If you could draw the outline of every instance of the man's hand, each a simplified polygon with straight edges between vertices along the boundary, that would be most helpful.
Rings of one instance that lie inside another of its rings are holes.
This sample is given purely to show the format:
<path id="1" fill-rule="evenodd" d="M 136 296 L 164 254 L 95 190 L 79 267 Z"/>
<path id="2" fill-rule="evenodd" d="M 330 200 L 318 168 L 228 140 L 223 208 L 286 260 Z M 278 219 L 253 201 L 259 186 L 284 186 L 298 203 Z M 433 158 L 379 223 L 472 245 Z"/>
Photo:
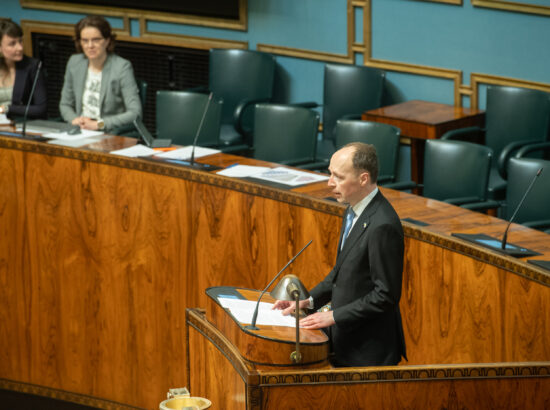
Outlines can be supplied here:
<path id="1" fill-rule="evenodd" d="M 295 310 L 295 301 L 289 301 L 277 300 L 274 304 L 272 308 L 272 310 L 282 310 L 282 314 L 285 316 L 290 314 L 294 312 Z M 305 300 L 301 300 L 299 303 L 299 307 L 300 309 L 304 309 L 308 307 L 309 305 L 309 301 L 310 300 L 306 299 Z"/>
<path id="2" fill-rule="evenodd" d="M 308 316 L 300 320 L 299 324 L 301 328 L 308 329 L 319 329 L 328 327 L 334 325 L 335 323 L 333 316 L 333 311 L 327 311 L 325 312 L 318 312 Z"/>

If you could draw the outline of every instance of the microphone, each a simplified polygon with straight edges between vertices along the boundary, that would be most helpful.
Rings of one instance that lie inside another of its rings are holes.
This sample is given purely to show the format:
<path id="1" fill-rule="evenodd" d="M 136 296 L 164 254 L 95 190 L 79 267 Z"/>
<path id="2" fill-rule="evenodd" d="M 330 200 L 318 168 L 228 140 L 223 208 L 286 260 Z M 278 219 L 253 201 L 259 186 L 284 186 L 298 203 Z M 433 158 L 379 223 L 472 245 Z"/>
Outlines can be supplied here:
<path id="1" fill-rule="evenodd" d="M 506 249 L 507 237 L 509 229 L 515 217 L 522 205 L 527 196 L 531 190 L 534 184 L 537 179 L 541 174 L 544 168 L 540 168 L 537 172 L 535 176 L 533 178 L 528 188 L 520 201 L 511 217 L 503 235 L 501 247 L 502 251 Z"/>
<path id="2" fill-rule="evenodd" d="M 29 97 L 25 110 L 23 119 L 22 128 L 22 137 L 26 137 L 26 125 L 29 107 L 30 107 L 35 90 L 38 79 L 42 65 L 42 61 L 39 61 L 37 69 Z"/>
<path id="3" fill-rule="evenodd" d="M 495 251 L 514 257 L 526 257 L 530 256 L 541 255 L 541 253 L 512 244 L 507 244 L 507 237 L 511 224 L 533 186 L 537 178 L 541 175 L 543 168 L 540 168 L 537 172 L 516 208 L 508 223 L 501 240 L 482 233 L 475 234 L 459 233 L 451 233 L 451 235 L 465 240 Z"/>
<path id="4" fill-rule="evenodd" d="M 213 96 L 213 92 L 210 92 L 207 103 L 203 112 L 203 114 L 198 128 L 195 136 L 193 142 L 190 160 L 190 165 L 193 166 L 194 164 L 195 150 L 200 132 L 202 129 L 203 124 L 211 102 Z"/>
<path id="5" fill-rule="evenodd" d="M 260 330 L 256 327 L 257 315 L 258 317 L 259 304 L 261 299 L 267 290 L 273 283 L 282 273 L 312 242 L 311 240 L 292 258 L 288 262 L 277 274 L 269 283 L 261 293 L 258 299 L 253 315 L 252 320 L 250 325 L 245 326 L 246 329 L 255 330 Z"/>

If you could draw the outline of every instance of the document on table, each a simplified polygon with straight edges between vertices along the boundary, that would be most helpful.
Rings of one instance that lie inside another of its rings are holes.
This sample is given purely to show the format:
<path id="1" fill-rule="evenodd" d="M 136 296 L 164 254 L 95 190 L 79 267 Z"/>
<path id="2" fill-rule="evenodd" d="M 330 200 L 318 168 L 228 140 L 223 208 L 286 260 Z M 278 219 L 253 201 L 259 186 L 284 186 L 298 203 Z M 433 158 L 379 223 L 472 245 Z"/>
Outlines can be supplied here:
<path id="1" fill-rule="evenodd" d="M 156 157 L 166 159 L 186 160 L 190 159 L 193 148 L 192 146 L 188 146 L 181 148 L 164 152 L 156 155 Z M 194 159 L 214 154 L 221 152 L 220 150 L 195 146 Z"/>
<path id="2" fill-rule="evenodd" d="M 261 325 L 281 326 L 290 327 L 295 327 L 295 316 L 282 316 L 282 310 L 272 310 L 273 305 L 272 303 L 260 302 L 256 324 Z M 241 323 L 250 324 L 252 320 L 253 313 L 256 307 L 257 301 L 228 298 L 218 298 L 218 300 L 223 307 L 229 309 L 232 315 Z"/>
<path id="3" fill-rule="evenodd" d="M 326 175 L 323 175 L 306 172 L 283 167 L 275 167 L 277 168 L 272 168 L 257 174 L 249 175 L 255 178 L 287 185 L 291 186 L 295 186 L 327 180 L 330 178 Z"/>
<path id="4" fill-rule="evenodd" d="M 51 144 L 59 145 L 76 148 L 80 147 L 97 142 L 107 136 L 104 135 L 88 138 L 82 138 L 73 140 L 57 139 L 49 140 L 48 143 Z"/>
<path id="5" fill-rule="evenodd" d="M 216 173 L 217 174 L 230 177 L 248 177 L 260 173 L 264 172 L 270 169 L 269 167 L 255 166 L 241 165 L 237 164 L 237 165 L 230 166 Z"/>
<path id="6" fill-rule="evenodd" d="M 72 135 L 65 132 L 58 132 L 46 133 L 41 136 L 52 139 L 69 141 L 70 140 L 77 140 L 87 138 L 96 137 L 101 135 L 105 135 L 103 131 L 96 131 L 81 129 L 80 133 Z"/>
<path id="7" fill-rule="evenodd" d="M 156 154 L 158 152 L 153 149 L 141 144 L 137 144 L 130 147 L 117 150 L 109 152 L 112 154 L 130 157 L 149 156 Z"/>

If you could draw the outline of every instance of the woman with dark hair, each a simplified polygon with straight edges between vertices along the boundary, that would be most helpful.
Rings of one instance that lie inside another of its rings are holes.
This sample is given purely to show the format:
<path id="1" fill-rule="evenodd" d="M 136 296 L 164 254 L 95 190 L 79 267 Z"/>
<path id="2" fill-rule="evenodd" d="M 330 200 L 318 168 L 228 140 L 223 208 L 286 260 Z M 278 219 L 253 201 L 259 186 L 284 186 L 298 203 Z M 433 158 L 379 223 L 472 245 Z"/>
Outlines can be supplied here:
<path id="1" fill-rule="evenodd" d="M 115 129 L 132 123 L 134 119 L 141 117 L 142 109 L 131 62 L 113 53 L 116 37 L 107 21 L 102 16 L 87 16 L 78 22 L 75 27 L 75 45 L 78 53 L 71 56 L 67 64 L 59 108 L 62 116 L 65 121 L 89 130 L 104 130 L 111 132 Z"/>
<path id="2" fill-rule="evenodd" d="M 37 73 L 39 60 L 25 56 L 23 50 L 23 32 L 20 26 L 10 20 L 0 20 L 0 114 L 5 114 L 10 118 L 23 117 L 28 103 L 33 83 Z M 34 94 L 27 113 L 29 118 L 45 118 L 47 114 L 47 97 L 46 86 L 43 75 L 39 73 Z"/>

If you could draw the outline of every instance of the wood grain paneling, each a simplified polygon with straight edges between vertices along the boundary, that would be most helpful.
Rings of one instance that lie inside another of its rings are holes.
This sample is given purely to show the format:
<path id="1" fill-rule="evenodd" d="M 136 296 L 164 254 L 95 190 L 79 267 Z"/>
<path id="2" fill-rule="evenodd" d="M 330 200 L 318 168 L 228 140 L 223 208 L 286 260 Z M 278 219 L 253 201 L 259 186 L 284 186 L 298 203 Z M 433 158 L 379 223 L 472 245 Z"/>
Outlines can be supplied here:
<path id="1" fill-rule="evenodd" d="M 329 272 L 334 262 L 343 206 L 323 199 L 331 194 L 322 183 L 289 191 L 158 162 L 114 156 L 105 152 L 135 144 L 135 140 L 115 137 L 78 149 L 0 137 L 0 362 L 0 378 L 24 382 L 147 408 L 157 408 L 169 388 L 188 386 L 185 314 L 186 307 L 206 307 L 205 288 L 213 286 L 233 286 L 260 289 L 312 238 L 314 242 L 287 270 L 298 275 L 309 289 Z M 424 227 L 405 221 L 406 249 L 402 308 L 409 362 L 383 372 L 401 380 L 436 376 L 440 370 L 451 379 L 454 371 L 466 378 L 491 375 L 492 364 L 478 368 L 471 363 L 529 362 L 509 367 L 514 378 L 535 375 L 530 388 L 541 388 L 538 374 L 548 368 L 550 339 L 550 274 L 524 261 L 483 249 L 450 236 L 454 232 L 483 232 L 500 238 L 506 222 L 436 201 L 382 188 L 401 218 L 412 218 L 430 224 Z M 260 404 L 262 385 L 322 382 L 365 381 L 382 373 L 362 369 L 352 373 L 327 372 L 303 375 L 286 373 L 283 379 L 248 385 L 248 402 Z M 538 259 L 550 259 L 550 242 L 547 234 L 513 224 L 509 240 L 540 252 Z M 212 165 L 253 164 L 254 160 L 220 154 L 207 158 Z M 437 366 L 466 363 L 459 369 Z M 526 388 L 523 381 L 516 381 L 516 391 Z M 426 366 L 424 371 L 414 368 L 413 363 Z"/>
<path id="2" fill-rule="evenodd" d="M 340 216 L 326 215 L 287 203 L 199 182 L 84 160 L 3 148 L 0 158 L 0 233 L 0 289 L 2 322 L 0 326 L 0 376 L 155 409 L 169 388 L 186 386 L 185 327 L 185 307 L 206 305 L 205 289 L 218 284 L 262 288 L 306 242 L 313 238 L 313 245 L 287 271 L 302 275 L 310 287 L 318 275 L 330 271 L 330 254 L 321 258 L 328 246 L 326 237 L 333 239 L 340 227 Z"/>

